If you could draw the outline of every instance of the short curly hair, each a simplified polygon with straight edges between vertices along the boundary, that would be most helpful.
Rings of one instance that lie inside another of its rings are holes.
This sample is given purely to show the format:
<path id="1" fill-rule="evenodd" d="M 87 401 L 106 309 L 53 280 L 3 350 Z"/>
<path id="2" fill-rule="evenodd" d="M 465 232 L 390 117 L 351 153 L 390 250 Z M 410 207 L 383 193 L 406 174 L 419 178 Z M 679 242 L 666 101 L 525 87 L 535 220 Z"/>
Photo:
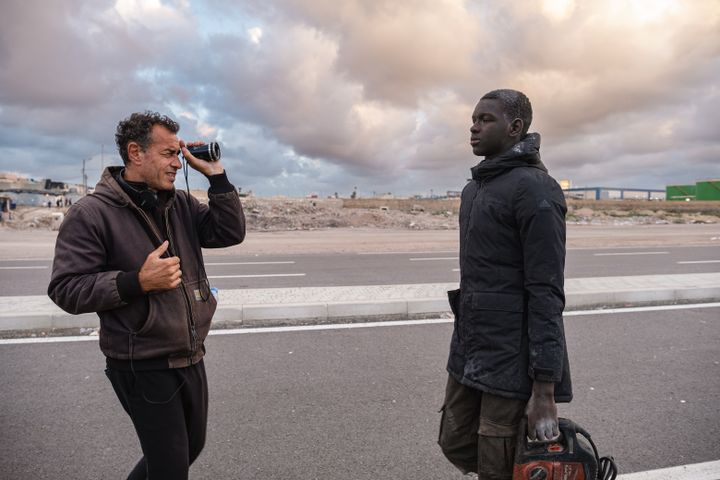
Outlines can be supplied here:
<path id="1" fill-rule="evenodd" d="M 180 128 L 179 124 L 167 116 L 153 111 L 146 111 L 133 113 L 128 117 L 118 123 L 115 136 L 115 140 L 121 157 L 126 165 L 129 161 L 127 149 L 129 142 L 136 142 L 144 152 L 152 143 L 151 133 L 153 125 L 162 125 L 173 133 L 177 133 Z"/>
<path id="2" fill-rule="evenodd" d="M 486 99 L 499 100 L 502 105 L 503 110 L 506 120 L 510 122 L 517 118 L 523 120 L 523 135 L 527 134 L 529 128 L 533 118 L 532 107 L 530 101 L 526 95 L 520 91 L 509 89 L 498 89 L 485 94 L 481 99 Z"/>

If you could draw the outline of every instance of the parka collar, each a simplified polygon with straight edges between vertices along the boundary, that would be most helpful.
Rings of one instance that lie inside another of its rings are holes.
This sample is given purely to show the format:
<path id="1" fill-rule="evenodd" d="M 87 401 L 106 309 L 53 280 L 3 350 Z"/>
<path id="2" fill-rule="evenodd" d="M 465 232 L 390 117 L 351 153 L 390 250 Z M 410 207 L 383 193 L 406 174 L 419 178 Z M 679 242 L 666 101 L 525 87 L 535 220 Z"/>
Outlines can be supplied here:
<path id="1" fill-rule="evenodd" d="M 106 203 L 116 206 L 136 206 L 130 197 L 118 183 L 115 177 L 121 172 L 124 167 L 118 166 L 108 166 L 104 171 L 99 182 L 97 183 L 93 195 Z M 172 204 L 175 198 L 175 187 L 171 190 L 161 192 L 167 196 L 166 205 Z"/>
<path id="2" fill-rule="evenodd" d="M 473 180 L 480 181 L 486 181 L 505 172 L 518 167 L 526 167 L 537 168 L 547 173 L 547 169 L 541 161 L 539 151 L 541 138 L 538 133 L 531 133 L 526 135 L 523 139 L 508 150 L 495 157 L 483 160 L 474 167 L 471 170 Z"/>

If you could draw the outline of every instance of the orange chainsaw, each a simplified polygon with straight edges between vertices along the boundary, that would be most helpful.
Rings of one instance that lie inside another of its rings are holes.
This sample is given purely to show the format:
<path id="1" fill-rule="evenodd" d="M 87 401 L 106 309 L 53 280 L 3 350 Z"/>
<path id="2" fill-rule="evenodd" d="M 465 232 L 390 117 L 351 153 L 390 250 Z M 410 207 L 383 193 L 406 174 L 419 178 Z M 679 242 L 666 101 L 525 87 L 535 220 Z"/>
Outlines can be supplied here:
<path id="1" fill-rule="evenodd" d="M 614 480 L 617 476 L 617 468 L 612 457 L 599 457 L 597 449 L 588 432 L 569 419 L 559 418 L 559 424 L 560 438 L 550 443 L 534 442 L 527 437 L 527 421 L 523 420 L 519 430 L 512 480 Z M 582 434 L 583 440 L 578 437 L 578 433 Z"/>

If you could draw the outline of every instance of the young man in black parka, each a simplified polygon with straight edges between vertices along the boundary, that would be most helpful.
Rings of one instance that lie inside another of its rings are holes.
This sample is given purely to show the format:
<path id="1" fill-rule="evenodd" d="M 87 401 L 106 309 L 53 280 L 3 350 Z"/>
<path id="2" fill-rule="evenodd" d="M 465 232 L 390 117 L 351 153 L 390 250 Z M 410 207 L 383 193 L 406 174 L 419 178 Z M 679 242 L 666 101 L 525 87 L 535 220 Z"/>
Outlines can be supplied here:
<path id="1" fill-rule="evenodd" d="M 455 320 L 447 368 L 449 374 L 442 414 L 439 443 L 446 457 L 463 472 L 478 472 L 480 479 L 511 479 L 516 440 L 521 419 L 527 414 L 529 438 L 547 442 L 559 435 L 556 402 L 570 402 L 572 394 L 562 315 L 564 307 L 565 220 L 566 207 L 563 192 L 539 159 L 540 135 L 528 132 L 532 117 L 531 101 L 522 93 L 514 90 L 495 90 L 483 96 L 473 112 L 470 142 L 474 155 L 486 157 L 471 170 L 472 178 L 462 192 L 460 215 L 460 289 L 448 293 Z"/>

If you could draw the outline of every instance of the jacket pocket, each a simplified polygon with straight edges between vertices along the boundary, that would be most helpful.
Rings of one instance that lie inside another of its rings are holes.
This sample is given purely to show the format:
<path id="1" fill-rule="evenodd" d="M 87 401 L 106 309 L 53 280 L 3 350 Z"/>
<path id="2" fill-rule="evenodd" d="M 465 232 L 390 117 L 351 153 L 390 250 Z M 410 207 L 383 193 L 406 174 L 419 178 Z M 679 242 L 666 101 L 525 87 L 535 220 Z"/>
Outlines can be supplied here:
<path id="1" fill-rule="evenodd" d="M 482 310 L 497 311 L 521 313 L 524 312 L 524 298 L 522 294 L 513 294 L 494 292 L 476 292 L 472 294 L 472 308 L 476 310 Z"/>
<path id="2" fill-rule="evenodd" d="M 217 307 L 217 301 L 210 291 L 209 281 L 205 280 L 187 283 L 187 289 L 193 304 L 193 314 L 196 331 L 201 341 L 205 339 L 209 331 L 211 325 L 211 321 Z"/>
<path id="3" fill-rule="evenodd" d="M 134 357 L 138 359 L 159 357 L 175 353 L 188 351 L 190 346 L 188 327 L 188 313 L 186 303 L 180 288 L 148 293 L 148 314 L 145 322 L 140 329 L 133 333 L 135 349 Z"/>
<path id="4" fill-rule="evenodd" d="M 521 352 L 524 318 L 524 299 L 522 294 L 513 294 L 493 292 L 473 292 L 461 319 L 468 337 L 465 343 L 467 350 L 466 375 L 476 380 L 482 380 L 500 389 L 513 389 L 520 374 Z"/>

